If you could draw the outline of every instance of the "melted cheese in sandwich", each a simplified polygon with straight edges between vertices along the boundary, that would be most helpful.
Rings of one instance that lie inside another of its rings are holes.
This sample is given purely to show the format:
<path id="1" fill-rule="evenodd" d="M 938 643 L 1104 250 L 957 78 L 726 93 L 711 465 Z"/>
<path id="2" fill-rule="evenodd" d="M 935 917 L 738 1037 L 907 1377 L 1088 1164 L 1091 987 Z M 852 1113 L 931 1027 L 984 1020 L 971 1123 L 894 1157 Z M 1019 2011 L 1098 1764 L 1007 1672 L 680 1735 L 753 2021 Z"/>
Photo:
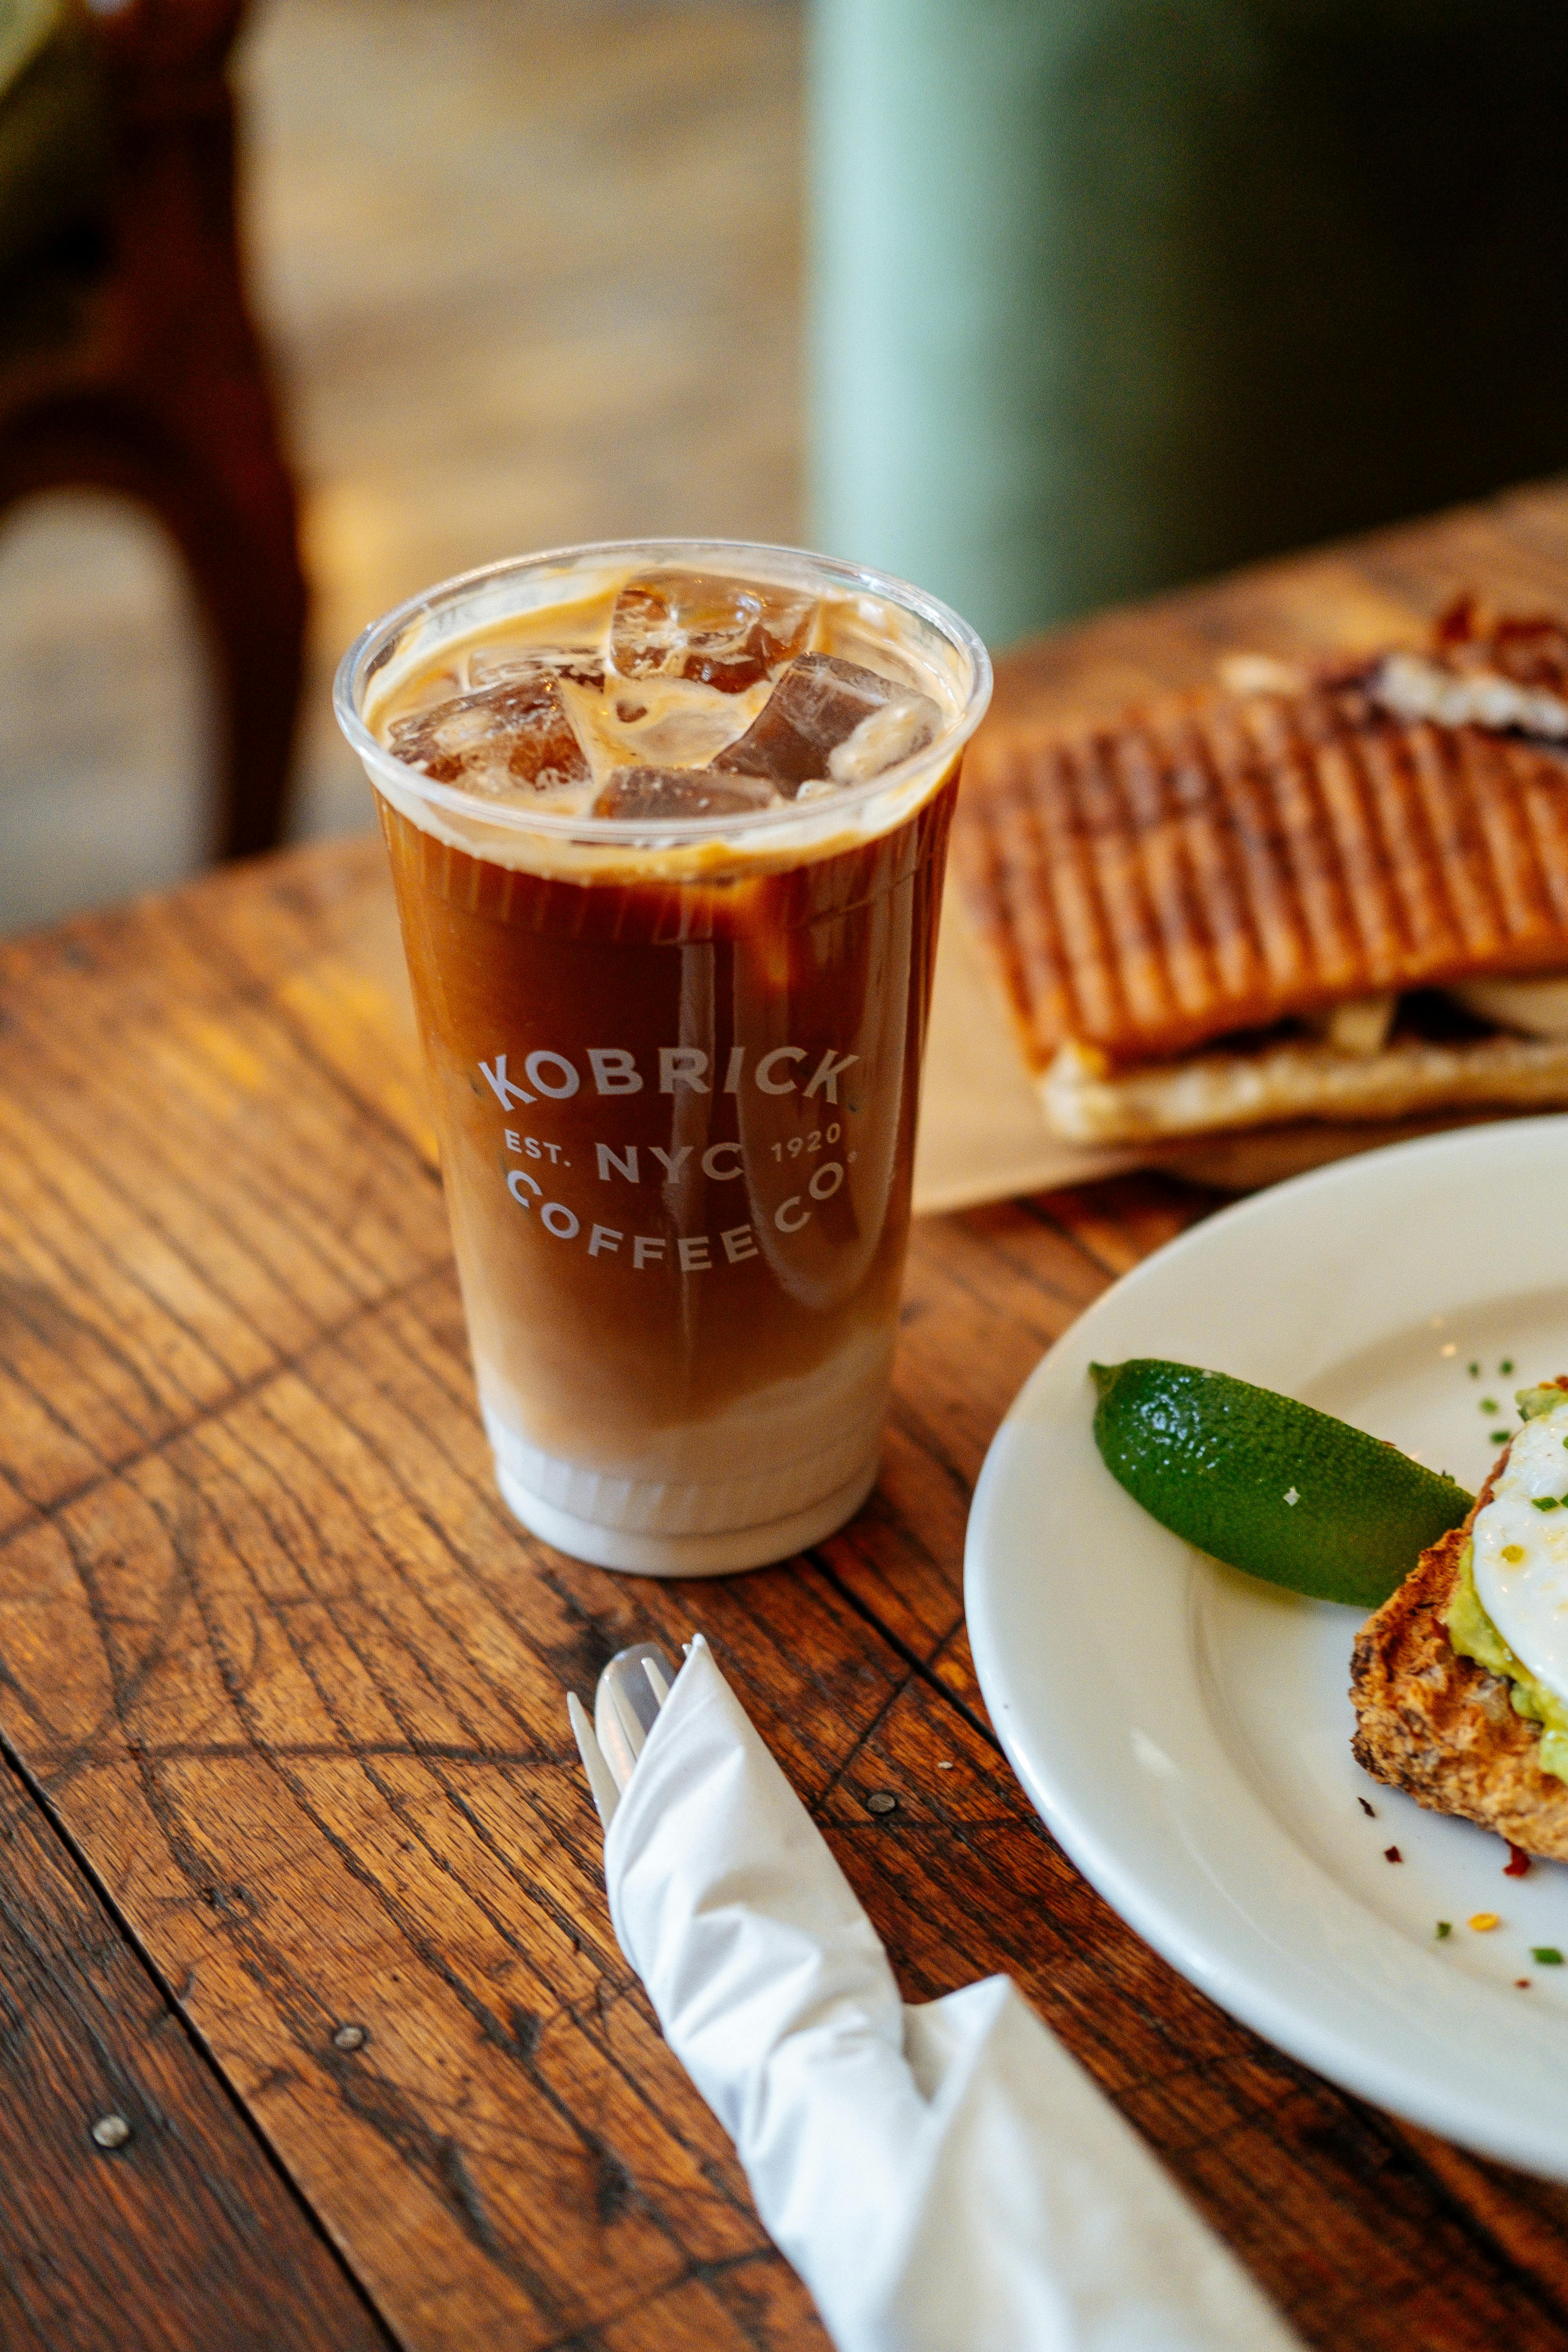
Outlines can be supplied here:
<path id="1" fill-rule="evenodd" d="M 1473 1528 L 1473 1573 L 1478 1597 L 1497 1631 L 1539 1685 L 1568 1703 L 1568 1394 L 1561 1405 L 1527 1423 L 1515 1437 L 1490 1500 L 1478 1515 Z"/>

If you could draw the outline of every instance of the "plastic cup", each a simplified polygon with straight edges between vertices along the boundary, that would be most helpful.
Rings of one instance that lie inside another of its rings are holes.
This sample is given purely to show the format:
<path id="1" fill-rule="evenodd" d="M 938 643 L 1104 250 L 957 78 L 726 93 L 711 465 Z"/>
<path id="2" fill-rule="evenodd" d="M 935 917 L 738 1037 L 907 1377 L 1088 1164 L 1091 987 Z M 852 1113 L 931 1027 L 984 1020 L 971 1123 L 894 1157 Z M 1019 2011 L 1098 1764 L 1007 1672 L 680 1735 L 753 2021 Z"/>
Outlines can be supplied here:
<path id="1" fill-rule="evenodd" d="M 963 752 L 990 696 L 990 663 L 973 631 L 936 600 L 881 574 L 795 551 L 728 542 L 658 541 L 580 547 L 499 563 L 429 590 L 368 627 L 343 657 L 336 712 L 370 776 L 388 847 L 431 1092 L 481 1410 L 504 1498 L 527 1528 L 569 1553 L 610 1569 L 670 1575 L 722 1573 L 773 1561 L 824 1538 L 859 1507 L 877 1475 L 908 1229 L 916 1116 L 948 831 Z M 602 592 L 632 571 L 670 564 L 815 593 L 864 619 L 863 665 L 911 663 L 941 680 L 949 715 L 929 745 L 866 783 L 737 815 L 626 824 L 476 795 L 405 765 L 376 738 L 375 715 L 399 688 L 477 632 Z"/>

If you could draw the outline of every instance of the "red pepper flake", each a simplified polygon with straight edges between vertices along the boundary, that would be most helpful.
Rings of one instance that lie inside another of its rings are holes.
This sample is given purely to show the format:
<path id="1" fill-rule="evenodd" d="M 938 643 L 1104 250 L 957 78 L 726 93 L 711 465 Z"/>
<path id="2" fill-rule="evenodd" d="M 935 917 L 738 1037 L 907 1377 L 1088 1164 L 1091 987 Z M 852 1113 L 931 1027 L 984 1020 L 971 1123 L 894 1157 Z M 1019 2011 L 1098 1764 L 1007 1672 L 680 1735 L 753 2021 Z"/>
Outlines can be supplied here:
<path id="1" fill-rule="evenodd" d="M 1503 1874 L 1517 1878 L 1528 1874 L 1531 1867 L 1531 1858 L 1525 1851 L 1510 1842 L 1509 1846 L 1509 1859 L 1504 1867 Z"/>
<path id="2" fill-rule="evenodd" d="M 1375 1810 L 1363 1795 L 1357 1799 L 1364 1814 L 1369 1818 L 1376 1819 Z"/>
<path id="3" fill-rule="evenodd" d="M 1531 1979 L 1515 1979 L 1516 1989 L 1531 1989 Z"/>
<path id="4" fill-rule="evenodd" d="M 1403 1859 L 1400 1850 L 1396 1845 L 1392 1845 L 1384 1851 L 1384 1858 L 1386 1862 L 1396 1864 L 1401 1863 Z"/>

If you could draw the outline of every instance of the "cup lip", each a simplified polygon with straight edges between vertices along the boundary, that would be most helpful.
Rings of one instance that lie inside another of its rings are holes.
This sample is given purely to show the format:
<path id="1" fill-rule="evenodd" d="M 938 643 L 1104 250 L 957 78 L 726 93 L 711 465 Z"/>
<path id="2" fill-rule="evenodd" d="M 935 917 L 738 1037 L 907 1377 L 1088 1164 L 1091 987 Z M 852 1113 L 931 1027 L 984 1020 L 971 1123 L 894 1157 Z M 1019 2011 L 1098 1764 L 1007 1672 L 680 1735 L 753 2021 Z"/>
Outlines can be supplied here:
<path id="1" fill-rule="evenodd" d="M 389 770 L 403 791 L 487 827 L 605 847 L 685 847 L 821 824 L 824 818 L 845 818 L 921 772 L 943 772 L 973 733 L 990 701 L 994 676 L 987 648 L 973 627 L 942 600 L 889 572 L 784 543 L 687 536 L 616 539 L 576 543 L 498 559 L 454 575 L 412 595 L 365 626 L 344 652 L 334 677 L 333 707 L 340 729 L 369 771 Z M 729 814 L 627 822 L 492 800 L 434 780 L 398 758 L 369 730 L 359 712 L 355 694 L 373 673 L 373 656 L 392 646 L 412 620 L 509 573 L 620 556 L 646 556 L 658 562 L 689 558 L 698 551 L 711 557 L 782 558 L 808 564 L 850 591 L 874 594 L 925 621 L 969 658 L 970 689 L 962 709 L 934 741 L 862 782 L 802 806 L 797 803 Z"/>

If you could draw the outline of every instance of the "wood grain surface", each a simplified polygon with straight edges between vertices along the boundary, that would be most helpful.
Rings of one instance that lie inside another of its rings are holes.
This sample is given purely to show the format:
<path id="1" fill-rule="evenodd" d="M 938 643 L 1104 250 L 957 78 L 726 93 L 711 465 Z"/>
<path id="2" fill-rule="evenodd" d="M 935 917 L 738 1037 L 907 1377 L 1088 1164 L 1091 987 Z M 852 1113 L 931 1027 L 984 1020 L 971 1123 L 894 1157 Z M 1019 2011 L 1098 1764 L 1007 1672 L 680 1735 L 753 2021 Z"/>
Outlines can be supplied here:
<path id="1" fill-rule="evenodd" d="M 373 2352 L 390 2344 L 120 1929 L 45 1819 L 35 1795 L 11 1768 L 0 1762 L 0 2165 L 6 2185 L 0 2231 L 0 2338 L 8 2352 L 100 2352 L 107 2343 L 141 2352 Z"/>
<path id="2" fill-rule="evenodd" d="M 840 1537 L 784 1567 L 721 1582 L 657 1584 L 588 1570 L 531 1540 L 500 1507 L 479 1424 L 377 845 L 367 841 L 297 853 L 0 949 L 0 1728 L 33 1793 L 9 1784 L 10 1814 L 57 1873 L 49 1900 L 80 1921 L 92 1899 L 59 1861 L 61 1835 L 113 1906 L 100 1968 L 152 1972 L 125 2033 L 127 2079 L 148 2082 L 157 1985 L 246 2116 L 395 2341 L 414 2352 L 572 2346 L 605 2352 L 821 2346 L 806 2297 L 759 2229 L 731 2148 L 668 2052 L 609 1931 L 596 1828 L 564 1722 L 563 1684 L 585 1694 L 614 1648 L 702 1629 L 865 1900 L 911 1999 L 1007 1969 L 1315 2346 L 1568 2347 L 1568 2196 L 1474 2160 L 1345 2097 L 1237 2025 L 1164 1966 L 1085 1885 L 1031 1812 L 990 1734 L 963 1632 L 961 1546 L 972 1484 L 1002 1412 L 1042 1350 L 1116 1276 L 1217 1203 L 1219 1194 L 1153 1176 L 925 1222 L 913 1239 L 888 1464 L 872 1503 Z M 1204 660 L 1226 643 L 1279 650 L 1374 608 L 1409 629 L 1458 579 L 1568 600 L 1568 497 L 1534 498 L 1111 620 L 1021 656 L 1007 673 L 1002 713 Z M 157 2309 L 191 2310 L 218 2271 L 275 2312 L 276 2343 L 370 2340 L 374 2329 L 326 2258 L 236 2116 L 199 2159 L 213 2199 L 163 2238 L 153 2190 L 117 2198 L 114 2218 Z M 75 2127 L 27 2153 L 32 2189 L 0 2221 L 0 2341 L 30 2344 L 39 2219 L 82 2197 Z M 110 2284 L 109 2221 L 54 2247 L 94 2346 L 187 2340 L 135 2332 Z M 75 1963 L 48 1957 L 33 1971 L 34 2039 L 70 2065 L 83 2031 Z"/>

